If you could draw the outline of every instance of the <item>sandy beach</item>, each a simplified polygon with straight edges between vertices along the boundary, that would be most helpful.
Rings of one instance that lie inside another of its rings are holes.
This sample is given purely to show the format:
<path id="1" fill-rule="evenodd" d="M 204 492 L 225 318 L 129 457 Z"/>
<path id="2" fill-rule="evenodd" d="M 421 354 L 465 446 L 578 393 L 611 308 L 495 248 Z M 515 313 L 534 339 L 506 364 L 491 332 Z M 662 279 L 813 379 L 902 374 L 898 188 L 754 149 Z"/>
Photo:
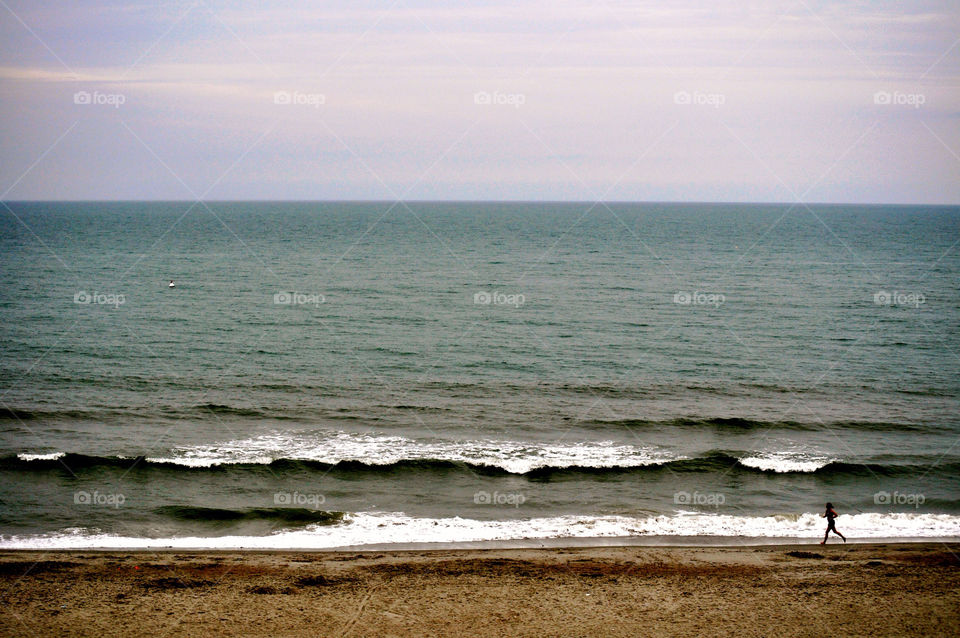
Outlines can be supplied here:
<path id="1" fill-rule="evenodd" d="M 839 635 L 852 636 L 954 635 L 960 632 L 960 544 L 926 543 L 694 548 L 672 547 L 624 547 L 356 552 L 64 552 L 11 551 L 0 553 L 1 634 L 7 636 L 173 636 L 216 635 L 333 636 L 468 635 L 499 636 L 652 636 L 675 635 L 805 636 Z"/>

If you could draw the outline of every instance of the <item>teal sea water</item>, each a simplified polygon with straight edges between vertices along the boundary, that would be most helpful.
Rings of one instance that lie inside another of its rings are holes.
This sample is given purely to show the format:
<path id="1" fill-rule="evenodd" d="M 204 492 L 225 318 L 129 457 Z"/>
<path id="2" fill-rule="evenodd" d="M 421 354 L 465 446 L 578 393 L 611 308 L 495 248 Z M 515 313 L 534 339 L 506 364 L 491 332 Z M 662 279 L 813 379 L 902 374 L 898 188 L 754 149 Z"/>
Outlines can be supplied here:
<path id="1" fill-rule="evenodd" d="M 852 537 L 960 537 L 960 207 L 691 204 L 293 202 L 19 203 L 0 213 L 0 547 L 204 546 L 329 547 L 374 543 L 638 535 L 814 537 L 823 532 L 819 511 L 829 499 L 842 514 L 837 527 Z"/>

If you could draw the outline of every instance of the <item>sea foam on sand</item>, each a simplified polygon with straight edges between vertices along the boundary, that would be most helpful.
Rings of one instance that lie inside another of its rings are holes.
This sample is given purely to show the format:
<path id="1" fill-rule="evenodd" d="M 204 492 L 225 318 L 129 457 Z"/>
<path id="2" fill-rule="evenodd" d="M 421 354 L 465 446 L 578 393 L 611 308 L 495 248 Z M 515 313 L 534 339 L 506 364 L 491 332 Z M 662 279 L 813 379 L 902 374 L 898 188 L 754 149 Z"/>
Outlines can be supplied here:
<path id="1" fill-rule="evenodd" d="M 509 521 L 482 521 L 458 517 L 438 519 L 409 517 L 402 513 L 357 513 L 346 516 L 343 525 L 311 526 L 299 530 L 282 531 L 266 536 L 241 536 L 146 538 L 103 534 L 94 529 L 74 528 L 51 534 L 0 536 L 0 549 L 178 548 L 239 549 L 318 549 L 377 544 L 441 543 L 559 538 L 666 536 L 764 537 L 786 539 L 819 538 L 825 528 L 824 520 L 812 513 L 760 517 L 687 513 L 639 518 L 618 516 L 562 516 Z M 882 538 L 914 539 L 919 538 L 960 537 L 960 515 L 905 513 L 864 513 L 840 517 L 838 528 L 851 539 Z"/>

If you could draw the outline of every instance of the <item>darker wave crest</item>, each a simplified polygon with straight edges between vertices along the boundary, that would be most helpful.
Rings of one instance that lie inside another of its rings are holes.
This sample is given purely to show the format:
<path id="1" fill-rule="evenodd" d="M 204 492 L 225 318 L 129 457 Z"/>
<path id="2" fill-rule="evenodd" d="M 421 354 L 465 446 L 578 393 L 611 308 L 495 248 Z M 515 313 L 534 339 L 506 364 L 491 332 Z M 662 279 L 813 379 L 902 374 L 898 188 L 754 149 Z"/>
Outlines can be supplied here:
<path id="1" fill-rule="evenodd" d="M 899 477 L 922 476 L 927 474 L 938 475 L 960 476 L 960 462 L 939 462 L 935 460 L 928 463 L 895 464 L 867 463 L 833 462 L 817 470 L 815 474 L 854 476 L 867 478 L 880 476 L 887 477 Z"/>
<path id="2" fill-rule="evenodd" d="M 917 461 L 910 463 L 861 463 L 834 461 L 812 470 L 790 469 L 779 471 L 746 465 L 729 451 L 714 451 L 695 458 L 669 460 L 639 465 L 597 465 L 541 466 L 522 472 L 514 472 L 498 465 L 439 459 L 406 459 L 384 464 L 369 463 L 355 460 L 346 460 L 335 463 L 305 459 L 278 459 L 266 464 L 259 463 L 227 462 L 201 467 L 179 463 L 172 459 L 149 459 L 144 457 L 94 456 L 70 453 L 58 458 L 21 459 L 15 455 L 0 457 L 0 471 L 57 471 L 76 473 L 98 468 L 115 468 L 131 472 L 174 472 L 223 473 L 268 472 L 275 475 L 306 473 L 317 473 L 345 478 L 359 478 L 369 476 L 408 476 L 412 474 L 445 474 L 470 473 L 486 476 L 525 476 L 538 481 L 580 476 L 644 475 L 666 472 L 683 473 L 738 472 L 750 474 L 802 474 L 822 476 L 912 476 L 933 472 L 939 475 L 960 476 L 960 462 Z"/>
<path id="3" fill-rule="evenodd" d="M 230 406 L 221 404 L 207 403 L 194 406 L 193 411 L 203 413 L 207 413 L 221 415 L 241 416 L 254 417 L 263 417 L 268 416 L 265 412 L 255 409 Z"/>
<path id="4" fill-rule="evenodd" d="M 343 413 L 343 409 L 332 412 L 320 409 L 237 406 L 215 403 L 205 403 L 185 406 L 164 406 L 148 409 L 141 407 L 100 407 L 89 409 L 46 410 L 42 409 L 9 407 L 0 408 L 0 421 L 107 421 L 111 422 L 149 418 L 169 418 L 214 419 L 282 420 L 301 419 L 309 421 L 317 419 L 362 420 L 357 415 Z M 682 417 L 664 420 L 638 419 L 587 420 L 579 422 L 577 426 L 586 428 L 637 429 L 679 428 L 692 430 L 707 429 L 719 432 L 770 431 L 821 431 L 840 430 L 854 432 L 928 432 L 932 429 L 949 429 L 953 424 L 917 423 L 860 420 L 828 421 L 762 420 L 739 417 Z M 451 411 L 448 407 L 410 403 L 376 405 L 380 409 L 419 413 L 443 413 Z M 510 391 L 524 391 L 518 386 Z"/>
<path id="5" fill-rule="evenodd" d="M 289 525 L 335 525 L 343 522 L 344 512 L 328 511 L 289 507 L 232 509 L 189 506 L 165 506 L 154 509 L 154 513 L 177 520 L 216 524 L 252 521 L 268 521 L 282 523 Z"/>
<path id="6" fill-rule="evenodd" d="M 756 420 L 738 417 L 716 417 L 714 418 L 680 418 L 662 421 L 637 419 L 599 420 L 588 421 L 585 425 L 617 428 L 620 427 L 641 429 L 662 427 L 701 428 L 728 431 L 775 430 L 808 431 L 821 431 L 833 429 L 859 431 L 888 432 L 919 431 L 928 431 L 931 426 L 918 424 L 870 421 L 804 422 L 790 420 L 776 421 Z"/>
<path id="7" fill-rule="evenodd" d="M 0 411 L 0 420 L 26 421 L 43 419 L 52 420 L 60 419 L 81 421 L 86 420 L 98 420 L 106 417 L 122 415 L 124 411 L 115 409 L 92 410 L 50 410 L 3 407 Z"/>
<path id="8" fill-rule="evenodd" d="M 193 416 L 226 416 L 281 419 L 294 417 L 297 415 L 271 410 L 212 403 L 207 403 L 189 406 L 162 407 L 147 411 L 137 406 L 104 408 L 52 410 L 6 407 L 0 408 L 0 420 L 30 421 L 35 420 L 65 420 L 76 421 L 109 419 L 125 417 L 177 417 L 186 415 Z"/>
<path id="9" fill-rule="evenodd" d="M 101 456 L 72 453 L 67 453 L 54 458 L 40 458 L 22 459 L 15 455 L 0 457 L 0 470 L 42 470 L 57 469 L 69 471 L 77 471 L 94 468 L 120 468 L 127 469 L 139 464 L 147 463 L 145 457 L 139 456 L 129 458 L 120 456 Z"/>

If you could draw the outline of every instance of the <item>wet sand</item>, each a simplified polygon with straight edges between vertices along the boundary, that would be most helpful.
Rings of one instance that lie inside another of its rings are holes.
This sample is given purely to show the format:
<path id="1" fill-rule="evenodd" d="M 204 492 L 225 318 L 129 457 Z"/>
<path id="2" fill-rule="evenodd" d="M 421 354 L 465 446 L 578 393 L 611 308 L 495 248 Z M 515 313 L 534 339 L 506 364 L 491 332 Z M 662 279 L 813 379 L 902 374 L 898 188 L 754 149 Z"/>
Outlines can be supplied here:
<path id="1" fill-rule="evenodd" d="M 0 636 L 186 636 L 209 635 L 337 636 L 472 635 L 483 636 L 891 636 L 960 635 L 960 545 L 940 543 L 736 547 L 589 547 L 583 548 L 349 552 L 146 551 L 142 552 L 0 551 Z"/>

